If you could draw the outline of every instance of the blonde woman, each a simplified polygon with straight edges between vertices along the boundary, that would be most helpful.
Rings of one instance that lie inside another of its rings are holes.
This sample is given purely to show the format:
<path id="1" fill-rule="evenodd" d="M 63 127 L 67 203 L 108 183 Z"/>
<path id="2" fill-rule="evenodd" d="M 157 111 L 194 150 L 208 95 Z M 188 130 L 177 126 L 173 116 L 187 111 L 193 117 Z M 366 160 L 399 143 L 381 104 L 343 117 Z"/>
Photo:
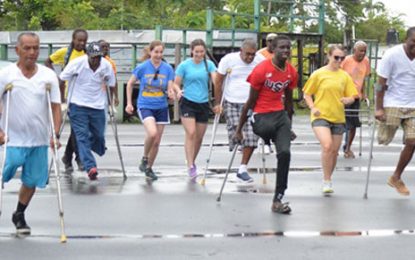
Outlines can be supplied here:
<path id="1" fill-rule="evenodd" d="M 344 106 L 353 103 L 358 94 L 351 77 L 339 67 L 345 58 L 345 54 L 341 45 L 334 45 L 329 48 L 327 65 L 315 71 L 310 77 L 303 88 L 304 96 L 306 102 L 311 111 L 311 119 L 313 132 L 320 143 L 321 149 L 321 157 L 323 172 L 323 194 L 327 195 L 334 192 L 332 185 L 332 175 L 336 165 L 338 153 L 342 140 L 342 136 L 345 131 L 345 117 Z"/>

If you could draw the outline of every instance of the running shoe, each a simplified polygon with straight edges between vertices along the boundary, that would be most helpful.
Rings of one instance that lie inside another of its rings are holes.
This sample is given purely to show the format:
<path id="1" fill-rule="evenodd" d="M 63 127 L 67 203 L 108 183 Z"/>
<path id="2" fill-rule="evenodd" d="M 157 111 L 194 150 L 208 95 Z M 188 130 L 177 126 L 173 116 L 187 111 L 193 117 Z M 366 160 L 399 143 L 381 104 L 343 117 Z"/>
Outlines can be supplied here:
<path id="1" fill-rule="evenodd" d="M 243 182 L 250 183 L 254 181 L 247 172 L 243 172 L 241 173 L 237 173 L 237 175 L 236 175 L 238 179 L 239 180 Z"/>
<path id="2" fill-rule="evenodd" d="M 30 235 L 31 231 L 31 229 L 27 224 L 25 220 L 24 213 L 22 212 L 14 212 L 12 216 L 12 221 L 14 224 L 16 228 L 16 233 L 20 235 Z"/>
<path id="3" fill-rule="evenodd" d="M 152 168 L 148 168 L 144 170 L 146 171 L 145 172 L 146 178 L 151 179 L 153 181 L 157 180 L 158 179 L 157 175 L 153 172 Z"/>
<path id="4" fill-rule="evenodd" d="M 188 172 L 188 174 L 191 179 L 195 179 L 197 176 L 197 169 L 196 165 L 193 164 L 189 169 Z"/>
<path id="5" fill-rule="evenodd" d="M 332 182 L 330 181 L 323 181 L 322 190 L 323 194 L 330 194 L 334 192 L 333 188 L 332 187 Z"/>
<path id="6" fill-rule="evenodd" d="M 97 169 L 98 168 L 95 167 L 91 168 L 88 172 L 88 176 L 91 181 L 93 181 L 97 180 L 97 176 L 98 174 Z"/>
<path id="7" fill-rule="evenodd" d="M 142 172 L 145 172 L 147 168 L 148 164 L 148 158 L 146 157 L 142 157 L 141 162 L 139 166 L 139 170 Z"/>

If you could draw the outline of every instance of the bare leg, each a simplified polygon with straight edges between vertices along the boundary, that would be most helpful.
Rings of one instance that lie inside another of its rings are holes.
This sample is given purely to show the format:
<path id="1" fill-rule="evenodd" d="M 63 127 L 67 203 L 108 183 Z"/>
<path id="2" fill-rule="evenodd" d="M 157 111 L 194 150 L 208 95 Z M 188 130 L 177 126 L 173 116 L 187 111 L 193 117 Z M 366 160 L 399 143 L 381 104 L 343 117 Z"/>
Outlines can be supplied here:
<path id="1" fill-rule="evenodd" d="M 186 158 L 188 168 L 190 168 L 194 163 L 195 146 L 196 132 L 196 123 L 194 118 L 189 118 L 181 117 L 181 121 L 183 126 L 185 130 L 185 145 L 184 143 Z"/>
<path id="2" fill-rule="evenodd" d="M 36 190 L 36 188 L 32 188 L 26 187 L 26 186 L 22 184 L 22 185 L 19 192 L 19 201 L 21 204 L 28 205 L 30 202 Z"/>
<path id="3" fill-rule="evenodd" d="M 157 135 L 157 126 L 154 118 L 148 117 L 143 122 L 146 133 L 146 135 L 144 143 L 144 157 L 149 157 L 149 154 L 154 142 L 155 142 Z"/>
<path id="4" fill-rule="evenodd" d="M 196 123 L 196 139 L 194 145 L 195 145 L 194 149 L 193 162 L 195 161 L 200 150 L 207 127 L 207 123 Z"/>
<path id="5" fill-rule="evenodd" d="M 348 132 L 348 139 L 346 145 L 345 153 L 347 153 L 351 151 L 351 146 L 355 137 L 356 132 L 356 128 L 351 128 Z"/>
<path id="6" fill-rule="evenodd" d="M 337 154 L 337 149 L 336 151 L 333 142 L 333 140 L 330 129 L 326 127 L 313 127 L 313 132 L 314 130 L 315 135 L 319 141 L 321 146 L 321 157 L 323 172 L 323 179 L 326 181 L 331 181 L 332 172 L 334 168 L 334 165 L 333 165 L 336 160 Z"/>
<path id="7" fill-rule="evenodd" d="M 255 148 L 253 147 L 245 147 L 244 146 L 243 151 L 242 157 L 241 164 L 247 165 L 252 155 Z"/>
<path id="8" fill-rule="evenodd" d="M 153 166 L 156 157 L 158 152 L 161 139 L 164 129 L 165 125 L 161 124 L 158 124 L 157 127 L 157 134 L 154 141 L 149 153 L 148 158 L 148 166 L 151 167 Z"/>
<path id="9" fill-rule="evenodd" d="M 411 139 L 409 141 L 409 139 L 405 141 L 405 145 L 403 150 L 401 152 L 399 160 L 397 166 L 393 175 L 393 178 L 397 180 L 401 179 L 401 176 L 405 168 L 411 160 L 415 150 L 415 140 Z"/>

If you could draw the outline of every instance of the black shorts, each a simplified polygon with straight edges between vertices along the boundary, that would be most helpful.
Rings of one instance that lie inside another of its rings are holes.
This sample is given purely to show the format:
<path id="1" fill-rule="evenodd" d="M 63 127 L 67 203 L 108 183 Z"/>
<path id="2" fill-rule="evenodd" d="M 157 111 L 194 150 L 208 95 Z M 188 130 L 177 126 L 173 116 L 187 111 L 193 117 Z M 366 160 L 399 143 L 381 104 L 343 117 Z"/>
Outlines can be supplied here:
<path id="1" fill-rule="evenodd" d="M 199 123 L 207 123 L 209 118 L 210 107 L 208 102 L 204 103 L 197 103 L 189 100 L 183 97 L 180 101 L 180 113 L 181 117 L 188 118 L 193 118 Z"/>
<path id="2" fill-rule="evenodd" d="M 355 102 L 350 105 L 345 106 L 346 112 L 345 111 L 346 119 L 346 129 L 350 129 L 354 128 L 361 127 L 361 123 L 359 118 L 360 100 L 356 98 Z"/>

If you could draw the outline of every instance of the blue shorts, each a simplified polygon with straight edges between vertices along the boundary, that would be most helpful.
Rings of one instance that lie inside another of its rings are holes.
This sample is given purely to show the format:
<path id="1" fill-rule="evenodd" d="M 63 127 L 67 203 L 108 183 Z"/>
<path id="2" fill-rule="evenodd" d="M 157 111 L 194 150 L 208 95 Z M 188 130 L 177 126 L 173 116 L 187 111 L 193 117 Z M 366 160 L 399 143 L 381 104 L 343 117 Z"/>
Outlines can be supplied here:
<path id="1" fill-rule="evenodd" d="M 138 115 L 141 121 L 144 122 L 145 119 L 150 118 L 154 118 L 157 124 L 168 124 L 170 123 L 169 114 L 168 108 L 158 109 L 153 109 L 139 108 L 138 111 Z"/>
<path id="2" fill-rule="evenodd" d="M 14 177 L 18 168 L 22 166 L 22 172 L 21 179 L 24 185 L 29 188 L 36 188 L 34 187 L 42 188 L 46 187 L 46 185 L 48 178 L 48 146 L 38 146 L 34 147 L 7 147 L 7 152 L 5 164 L 5 168 L 3 172 L 3 181 L 7 182 Z"/>

